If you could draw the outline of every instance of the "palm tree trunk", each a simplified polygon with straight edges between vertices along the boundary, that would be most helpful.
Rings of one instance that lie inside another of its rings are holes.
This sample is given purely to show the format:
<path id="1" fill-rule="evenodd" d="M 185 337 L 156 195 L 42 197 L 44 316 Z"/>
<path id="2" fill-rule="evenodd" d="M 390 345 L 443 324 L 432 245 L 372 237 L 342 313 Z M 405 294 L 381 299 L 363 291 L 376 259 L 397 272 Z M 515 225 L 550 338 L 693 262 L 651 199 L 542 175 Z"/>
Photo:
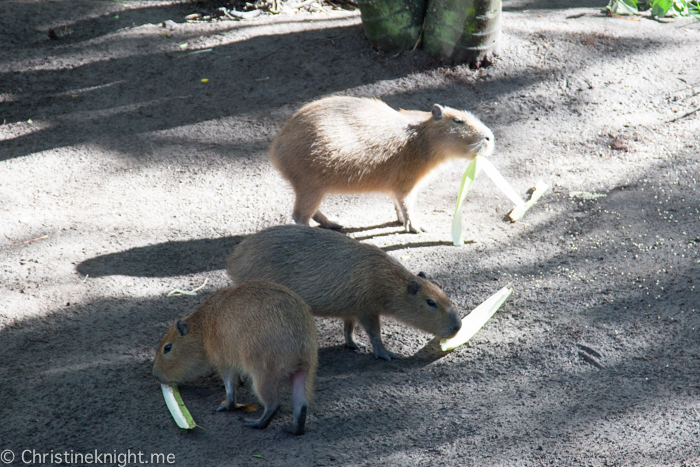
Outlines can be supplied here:
<path id="1" fill-rule="evenodd" d="M 468 63 L 476 67 L 489 63 L 499 50 L 501 41 L 501 0 L 430 0 L 426 16 L 426 24 L 423 41 L 425 50 L 435 56 L 456 63 Z"/>
<path id="2" fill-rule="evenodd" d="M 366 36 L 373 47 L 385 51 L 412 50 L 422 36 L 424 49 L 429 53 L 443 60 L 453 63 L 468 63 L 474 67 L 488 64 L 499 51 L 501 39 L 501 0 L 358 0 Z"/>
<path id="3" fill-rule="evenodd" d="M 366 36 L 373 47 L 385 51 L 408 50 L 412 49 L 421 33 L 427 5 L 427 0 L 358 0 L 358 4 L 361 14 Z"/>

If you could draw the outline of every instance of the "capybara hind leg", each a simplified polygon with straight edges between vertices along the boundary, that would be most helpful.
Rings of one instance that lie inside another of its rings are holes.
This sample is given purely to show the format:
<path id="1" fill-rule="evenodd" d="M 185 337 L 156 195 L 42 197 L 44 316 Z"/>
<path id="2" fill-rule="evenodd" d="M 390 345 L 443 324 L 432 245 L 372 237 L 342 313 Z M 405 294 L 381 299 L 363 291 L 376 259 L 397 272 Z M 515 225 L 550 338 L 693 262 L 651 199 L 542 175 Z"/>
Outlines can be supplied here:
<path id="1" fill-rule="evenodd" d="M 354 329 L 356 324 L 354 319 L 344 321 L 344 331 L 346 342 L 346 346 L 351 349 L 355 350 L 359 350 L 359 346 L 357 344 L 354 340 Z"/>
<path id="2" fill-rule="evenodd" d="M 400 211 L 399 220 L 402 221 L 406 232 L 415 233 L 425 232 L 425 229 L 413 223 L 410 217 L 409 212 L 408 204 L 405 198 L 401 198 L 397 196 L 395 199 L 395 206 L 397 209 L 397 215 Z M 403 220 L 400 218 L 403 217 Z"/>
<path id="3" fill-rule="evenodd" d="M 292 375 L 292 396 L 294 408 L 294 412 L 293 425 L 287 429 L 290 432 L 295 435 L 302 435 L 305 430 L 305 424 L 307 412 L 306 385 L 308 373 L 304 371 L 298 371 Z"/>
<path id="4" fill-rule="evenodd" d="M 263 429 L 267 427 L 278 411 L 280 407 L 279 403 L 272 406 L 265 406 L 264 411 L 262 415 L 259 419 L 254 419 L 246 418 L 245 421 L 244 426 L 259 429 Z"/>
<path id="5" fill-rule="evenodd" d="M 301 194 L 297 192 L 293 213 L 293 218 L 296 224 L 309 225 L 309 222 L 312 217 L 317 211 L 323 197 L 323 193 L 307 193 Z"/>
<path id="6" fill-rule="evenodd" d="M 217 409 L 217 411 L 224 411 L 236 408 L 236 390 L 235 383 L 239 378 L 238 374 L 234 371 L 230 369 L 224 369 L 226 370 L 220 371 L 222 379 L 223 379 L 226 391 L 226 399 L 221 403 Z"/>
<path id="7" fill-rule="evenodd" d="M 372 316 L 368 317 L 360 318 L 361 323 L 365 329 L 372 344 L 375 359 L 381 358 L 389 361 L 393 358 L 398 360 L 399 356 L 387 350 L 382 343 L 379 318 L 378 316 Z"/>
<path id="8" fill-rule="evenodd" d="M 321 213 L 318 209 L 313 216 L 313 220 L 317 222 L 324 228 L 337 230 L 342 228 L 343 226 L 337 223 L 331 221 L 326 218 L 326 216 Z"/>
<path id="9" fill-rule="evenodd" d="M 264 405 L 264 411 L 259 419 L 245 419 L 245 426 L 253 428 L 263 429 L 268 425 L 279 409 L 280 405 L 279 388 L 278 381 L 271 379 L 263 381 L 254 378 L 253 384 L 255 393 L 257 394 L 260 400 Z"/>
<path id="10" fill-rule="evenodd" d="M 405 219 L 403 211 L 397 199 L 394 199 L 394 205 L 398 220 L 399 224 L 405 225 Z"/>

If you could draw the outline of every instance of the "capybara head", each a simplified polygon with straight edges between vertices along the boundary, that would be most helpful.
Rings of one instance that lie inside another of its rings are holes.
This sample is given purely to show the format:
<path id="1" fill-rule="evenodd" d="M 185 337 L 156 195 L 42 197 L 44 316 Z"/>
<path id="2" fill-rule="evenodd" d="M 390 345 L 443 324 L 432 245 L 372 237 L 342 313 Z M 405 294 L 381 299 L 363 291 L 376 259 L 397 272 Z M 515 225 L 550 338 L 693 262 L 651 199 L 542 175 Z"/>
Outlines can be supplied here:
<path id="1" fill-rule="evenodd" d="M 477 155 L 490 156 L 494 149 L 494 136 L 490 129 L 484 125 L 481 121 L 469 112 L 445 107 L 435 104 L 432 110 L 432 121 L 429 127 L 431 132 L 436 131 L 440 137 L 430 139 L 438 142 L 440 150 L 453 157 L 463 158 L 474 160 Z"/>
<path id="2" fill-rule="evenodd" d="M 157 380 L 163 384 L 175 385 L 195 379 L 207 373 L 210 368 L 205 353 L 201 333 L 191 330 L 188 324 L 179 319 L 177 323 L 173 324 L 161 342 L 156 354 L 153 370 L 153 374 Z"/>
<path id="3" fill-rule="evenodd" d="M 390 299 L 388 312 L 404 322 L 416 328 L 433 334 L 441 338 L 450 338 L 457 334 L 462 324 L 445 293 L 437 286 L 426 278 L 426 274 L 422 272 L 407 281 L 404 288 L 395 296 Z"/>

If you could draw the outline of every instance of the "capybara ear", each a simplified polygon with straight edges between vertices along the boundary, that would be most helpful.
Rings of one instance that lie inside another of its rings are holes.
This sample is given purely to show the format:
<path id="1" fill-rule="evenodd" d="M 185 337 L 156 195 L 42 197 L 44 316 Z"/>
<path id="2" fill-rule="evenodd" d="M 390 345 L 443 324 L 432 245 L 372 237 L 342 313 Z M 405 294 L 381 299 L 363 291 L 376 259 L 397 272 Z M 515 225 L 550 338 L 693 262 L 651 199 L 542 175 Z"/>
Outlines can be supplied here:
<path id="1" fill-rule="evenodd" d="M 410 295 L 416 295 L 416 294 L 420 288 L 420 284 L 417 282 L 413 280 L 411 280 L 408 285 L 407 290 Z"/>
<path id="2" fill-rule="evenodd" d="M 443 116 L 443 107 L 438 104 L 434 104 L 433 108 L 432 109 L 432 115 L 434 120 L 437 121 L 441 120 Z"/>
<path id="3" fill-rule="evenodd" d="M 427 278 L 426 274 L 422 271 L 418 273 L 417 276 L 423 278 L 423 279 L 427 279 Z"/>
<path id="4" fill-rule="evenodd" d="M 187 335 L 189 331 L 189 327 L 188 326 L 184 321 L 180 320 L 178 320 L 176 324 L 177 329 L 181 336 L 183 336 L 183 337 Z"/>

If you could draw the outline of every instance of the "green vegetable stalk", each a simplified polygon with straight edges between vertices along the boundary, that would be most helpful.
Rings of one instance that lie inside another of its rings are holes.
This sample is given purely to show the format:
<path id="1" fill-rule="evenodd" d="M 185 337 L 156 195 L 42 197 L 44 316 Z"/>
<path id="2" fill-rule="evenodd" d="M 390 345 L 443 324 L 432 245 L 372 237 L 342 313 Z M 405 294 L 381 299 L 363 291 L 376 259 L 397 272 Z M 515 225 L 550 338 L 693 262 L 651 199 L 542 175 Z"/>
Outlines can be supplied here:
<path id="1" fill-rule="evenodd" d="M 457 200 L 457 204 L 452 223 L 452 230 L 453 242 L 455 246 L 460 246 L 464 244 L 462 232 L 462 204 L 471 186 L 475 179 L 479 169 L 479 162 L 480 156 L 477 156 L 474 160 L 470 162 L 463 176 L 460 189 Z"/>

